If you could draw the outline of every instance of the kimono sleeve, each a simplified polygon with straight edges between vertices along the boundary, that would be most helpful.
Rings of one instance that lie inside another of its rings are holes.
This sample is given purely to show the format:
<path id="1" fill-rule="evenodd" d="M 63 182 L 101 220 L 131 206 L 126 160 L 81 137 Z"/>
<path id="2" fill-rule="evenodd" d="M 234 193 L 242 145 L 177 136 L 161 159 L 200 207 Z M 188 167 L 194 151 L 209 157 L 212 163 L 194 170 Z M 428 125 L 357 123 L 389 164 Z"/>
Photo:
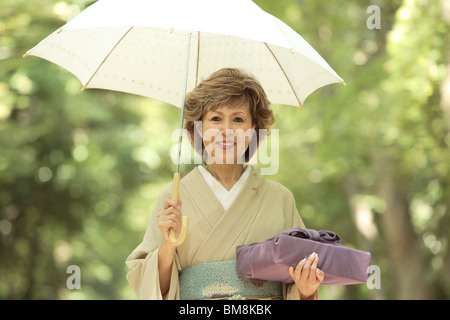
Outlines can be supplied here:
<path id="1" fill-rule="evenodd" d="M 164 201 L 172 196 L 169 191 L 171 188 L 170 183 L 160 194 L 152 212 L 143 240 L 126 259 L 126 264 L 128 268 L 128 272 L 126 277 L 130 285 L 137 296 L 139 300 L 146 300 L 179 299 L 178 275 L 178 271 L 181 270 L 178 257 L 176 252 L 172 269 L 171 280 L 169 290 L 165 297 L 162 296 L 160 288 L 158 265 L 158 258 L 159 248 L 164 239 L 162 234 L 158 227 L 157 216 L 163 206 Z"/>
<path id="2" fill-rule="evenodd" d="M 286 188 L 286 193 L 284 199 L 285 199 L 284 204 L 285 224 L 284 229 L 290 229 L 294 227 L 299 227 L 304 229 L 306 227 L 305 226 L 296 206 L 296 202 L 292 192 L 287 189 Z"/>

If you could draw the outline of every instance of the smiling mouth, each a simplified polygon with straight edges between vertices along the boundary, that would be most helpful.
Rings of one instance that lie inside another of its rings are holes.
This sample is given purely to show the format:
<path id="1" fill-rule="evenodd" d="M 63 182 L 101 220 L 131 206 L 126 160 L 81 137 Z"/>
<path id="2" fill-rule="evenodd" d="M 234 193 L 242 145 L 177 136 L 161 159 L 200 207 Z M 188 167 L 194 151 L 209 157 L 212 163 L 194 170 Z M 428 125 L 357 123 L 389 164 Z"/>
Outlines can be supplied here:
<path id="1" fill-rule="evenodd" d="M 225 150 L 225 149 L 229 149 L 234 147 L 235 143 L 234 141 L 230 140 L 223 140 L 225 141 L 220 141 L 215 143 L 220 147 Z"/>

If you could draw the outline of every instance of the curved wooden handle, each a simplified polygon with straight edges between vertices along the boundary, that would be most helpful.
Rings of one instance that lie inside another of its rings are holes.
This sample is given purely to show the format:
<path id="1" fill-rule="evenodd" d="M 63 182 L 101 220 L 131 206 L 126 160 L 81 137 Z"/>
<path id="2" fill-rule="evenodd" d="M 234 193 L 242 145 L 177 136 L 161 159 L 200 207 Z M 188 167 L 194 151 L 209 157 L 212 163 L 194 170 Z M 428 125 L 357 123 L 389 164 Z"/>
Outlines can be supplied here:
<path id="1" fill-rule="evenodd" d="M 182 216 L 182 225 L 180 234 L 178 238 L 176 238 L 175 231 L 172 229 L 170 229 L 169 234 L 169 238 L 171 242 L 174 246 L 178 246 L 182 244 L 186 238 L 188 226 L 188 217 L 186 216 Z M 173 188 L 172 196 L 172 200 L 178 202 L 179 198 L 179 189 L 180 177 L 180 173 L 174 173 Z"/>

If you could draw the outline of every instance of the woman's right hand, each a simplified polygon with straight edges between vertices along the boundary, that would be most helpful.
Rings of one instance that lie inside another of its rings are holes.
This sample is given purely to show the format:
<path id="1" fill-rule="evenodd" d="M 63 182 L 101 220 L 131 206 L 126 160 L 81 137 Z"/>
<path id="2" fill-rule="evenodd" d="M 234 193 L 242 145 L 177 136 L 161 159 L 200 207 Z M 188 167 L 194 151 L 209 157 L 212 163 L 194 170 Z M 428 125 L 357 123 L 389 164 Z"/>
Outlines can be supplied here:
<path id="1" fill-rule="evenodd" d="M 178 203 L 171 199 L 166 199 L 164 203 L 162 211 L 158 213 L 158 227 L 162 233 L 165 240 L 170 242 L 169 237 L 169 231 L 173 228 L 175 232 L 177 239 L 180 233 L 182 224 L 181 205 L 181 200 L 179 199 Z"/>
<path id="2" fill-rule="evenodd" d="M 160 287 L 161 293 L 164 298 L 169 289 L 170 285 L 171 273 L 175 250 L 176 247 L 173 245 L 169 238 L 169 233 L 170 229 L 174 228 L 177 238 L 181 232 L 182 218 L 180 210 L 181 208 L 181 200 L 177 202 L 167 198 L 164 203 L 162 210 L 157 214 L 158 222 L 158 226 L 164 237 L 164 242 L 162 243 L 158 253 L 158 264 Z"/>

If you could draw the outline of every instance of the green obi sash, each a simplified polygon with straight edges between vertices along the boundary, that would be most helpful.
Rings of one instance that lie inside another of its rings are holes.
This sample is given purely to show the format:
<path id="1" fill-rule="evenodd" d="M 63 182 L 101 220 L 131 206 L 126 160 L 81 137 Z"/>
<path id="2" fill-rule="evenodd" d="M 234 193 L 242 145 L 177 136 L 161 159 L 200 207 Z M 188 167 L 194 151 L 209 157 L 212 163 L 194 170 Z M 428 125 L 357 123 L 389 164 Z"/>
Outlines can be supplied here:
<path id="1" fill-rule="evenodd" d="M 187 300 L 214 299 L 249 299 L 253 300 L 258 299 L 282 299 L 282 286 L 281 282 L 259 280 L 255 279 L 249 279 L 238 276 L 236 270 L 236 260 L 231 260 L 223 262 L 202 263 L 183 269 L 179 275 L 180 300 Z"/>

